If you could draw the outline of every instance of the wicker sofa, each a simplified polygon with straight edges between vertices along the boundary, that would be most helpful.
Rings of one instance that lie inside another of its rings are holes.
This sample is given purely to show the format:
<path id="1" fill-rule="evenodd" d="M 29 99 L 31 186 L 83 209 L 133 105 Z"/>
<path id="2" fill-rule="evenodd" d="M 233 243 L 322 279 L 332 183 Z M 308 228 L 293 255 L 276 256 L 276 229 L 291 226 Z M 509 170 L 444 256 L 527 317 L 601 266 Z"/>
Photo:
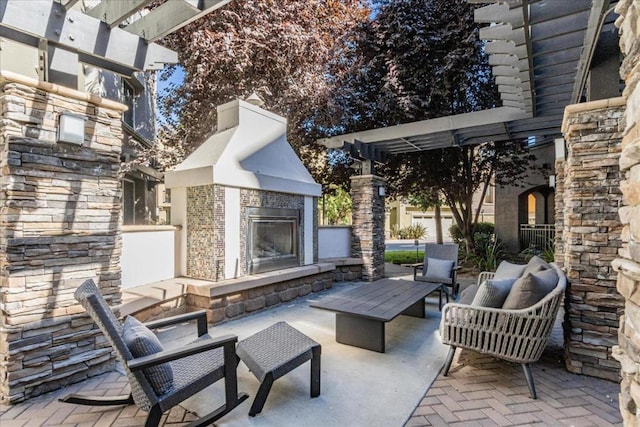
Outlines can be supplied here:
<path id="1" fill-rule="evenodd" d="M 465 348 L 508 361 L 522 364 L 532 399 L 537 399 L 535 387 L 529 364 L 539 360 L 550 336 L 566 286 L 566 277 L 556 264 L 545 264 L 557 274 L 557 282 L 554 288 L 540 300 L 531 306 L 519 309 L 505 309 L 501 307 L 485 307 L 470 303 L 450 303 L 445 305 L 442 311 L 440 330 L 443 343 L 451 346 L 444 367 L 443 374 L 447 376 L 457 347 Z M 485 280 L 491 280 L 495 273 L 483 272 L 478 278 L 476 292 L 480 289 Z M 467 302 L 471 299 L 467 296 Z"/>

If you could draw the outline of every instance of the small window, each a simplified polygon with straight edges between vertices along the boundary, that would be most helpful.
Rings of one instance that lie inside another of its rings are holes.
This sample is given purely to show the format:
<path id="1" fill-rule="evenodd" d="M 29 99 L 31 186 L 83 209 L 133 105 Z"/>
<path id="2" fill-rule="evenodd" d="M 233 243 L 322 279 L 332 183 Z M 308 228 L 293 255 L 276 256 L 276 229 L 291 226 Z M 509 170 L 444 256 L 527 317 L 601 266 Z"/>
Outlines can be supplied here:
<path id="1" fill-rule="evenodd" d="M 135 224 L 135 207 L 136 201 L 135 182 L 128 180 L 123 180 L 123 201 L 122 205 L 123 213 L 123 225 L 131 225 Z"/>
<path id="2" fill-rule="evenodd" d="M 132 128 L 135 128 L 135 121 L 136 93 L 134 87 L 126 80 L 122 78 L 122 98 L 121 102 L 128 106 L 128 110 L 123 113 L 122 120 Z"/>
<path id="3" fill-rule="evenodd" d="M 489 185 L 487 188 L 483 202 L 483 203 L 488 204 L 493 204 L 494 202 L 494 187 L 493 185 Z"/>

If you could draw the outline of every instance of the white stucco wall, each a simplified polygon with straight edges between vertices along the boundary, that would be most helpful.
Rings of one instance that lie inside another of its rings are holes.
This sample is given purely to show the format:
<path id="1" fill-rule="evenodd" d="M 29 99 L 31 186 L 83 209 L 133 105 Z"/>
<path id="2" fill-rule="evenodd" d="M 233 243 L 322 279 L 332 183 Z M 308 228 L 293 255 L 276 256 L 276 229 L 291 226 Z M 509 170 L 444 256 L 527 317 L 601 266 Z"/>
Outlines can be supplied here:
<path id="1" fill-rule="evenodd" d="M 340 258 L 351 257 L 351 237 L 352 231 L 351 226 L 320 226 L 318 230 L 318 255 L 319 259 L 334 258 Z"/>
<path id="2" fill-rule="evenodd" d="M 125 289 L 158 281 L 170 279 L 175 277 L 174 259 L 175 255 L 175 228 L 170 226 L 155 227 L 135 226 L 128 227 L 124 226 L 122 237 L 122 256 L 121 260 L 122 276 L 122 289 Z"/>
<path id="3" fill-rule="evenodd" d="M 225 248 L 225 268 L 224 279 L 230 279 L 239 277 L 240 248 L 240 190 L 236 188 L 225 188 L 225 238 L 224 242 Z"/>

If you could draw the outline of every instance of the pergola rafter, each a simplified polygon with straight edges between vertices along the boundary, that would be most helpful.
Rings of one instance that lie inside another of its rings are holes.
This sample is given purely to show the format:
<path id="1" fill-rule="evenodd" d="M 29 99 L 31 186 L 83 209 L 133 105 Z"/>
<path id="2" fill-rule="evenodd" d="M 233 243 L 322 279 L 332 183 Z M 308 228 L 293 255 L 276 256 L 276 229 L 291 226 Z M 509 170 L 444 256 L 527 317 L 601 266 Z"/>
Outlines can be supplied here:
<path id="1" fill-rule="evenodd" d="M 561 1 L 523 0 L 466 0 L 470 3 L 485 4 L 474 11 L 475 22 L 490 24 L 480 30 L 480 38 L 486 41 L 485 47 L 503 106 L 494 109 L 393 126 L 320 139 L 320 143 L 330 148 L 340 147 L 344 141 L 359 140 L 363 143 L 372 144 L 390 154 L 404 153 L 464 144 L 474 144 L 490 141 L 520 141 L 535 137 L 536 144 L 550 142 L 562 135 L 560 129 L 565 106 L 579 102 L 583 94 L 594 50 L 603 29 L 612 28 L 616 16 L 610 13 L 615 0 L 581 0 Z"/>

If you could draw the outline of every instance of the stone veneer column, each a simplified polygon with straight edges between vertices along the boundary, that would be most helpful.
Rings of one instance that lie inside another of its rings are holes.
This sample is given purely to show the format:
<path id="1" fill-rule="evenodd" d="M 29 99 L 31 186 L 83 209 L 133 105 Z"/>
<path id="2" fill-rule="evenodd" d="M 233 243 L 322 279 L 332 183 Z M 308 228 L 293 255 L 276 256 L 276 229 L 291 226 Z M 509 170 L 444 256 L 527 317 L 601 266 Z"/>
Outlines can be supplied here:
<path id="1" fill-rule="evenodd" d="M 566 249 L 565 241 L 563 236 L 564 226 L 564 215 L 563 215 L 565 203 L 564 199 L 565 195 L 564 189 L 565 183 L 565 144 L 564 139 L 555 140 L 556 148 L 555 173 L 555 184 L 554 207 L 555 211 L 554 220 L 555 224 L 554 257 L 554 261 L 560 268 L 564 268 L 564 261 Z"/>
<path id="2" fill-rule="evenodd" d="M 352 217 L 352 257 L 363 258 L 362 279 L 368 281 L 374 281 L 384 277 L 384 261 L 385 239 L 384 233 L 385 211 L 385 203 L 384 196 L 379 196 L 379 188 L 385 186 L 385 179 L 374 175 L 359 175 L 351 177 Z"/>
<path id="3" fill-rule="evenodd" d="M 0 75 L 0 163 L 2 170 L 0 181 L 0 369 L 0 400 L 4 403 L 13 403 L 84 379 L 114 368 L 114 359 L 110 346 L 73 296 L 75 289 L 86 279 L 94 279 L 111 305 L 120 304 L 121 206 L 121 189 L 118 175 L 122 140 L 121 115 L 124 105 L 44 82 L 40 82 L 2 71 Z M 69 112 L 86 118 L 84 144 L 78 145 L 55 142 L 60 112 Z"/>
<path id="4" fill-rule="evenodd" d="M 614 357 L 620 361 L 622 378 L 620 400 L 620 407 L 625 425 L 640 425 L 640 335 L 640 24 L 640 2 L 631 0 L 620 0 L 616 6 L 616 12 L 620 15 L 616 22 L 620 32 L 620 47 L 625 57 L 620 72 L 621 77 L 625 80 L 626 86 L 623 96 L 626 102 L 625 125 L 621 148 L 620 167 L 623 177 L 621 188 L 623 194 L 622 205 L 619 210 L 620 219 L 623 224 L 623 247 L 613 265 L 618 272 L 617 289 L 625 299 L 625 314 L 621 317 L 618 338 L 620 344 L 613 349 Z"/>
<path id="5" fill-rule="evenodd" d="M 619 318 L 623 311 L 624 300 L 616 291 L 616 275 L 611 264 L 622 245 L 621 240 L 622 225 L 618 217 L 618 208 L 621 203 L 619 158 L 623 124 L 624 105 L 621 97 L 573 105 L 566 107 L 563 128 L 567 150 L 561 195 L 564 200 L 562 237 L 564 244 L 564 267 L 569 283 L 565 304 L 565 328 L 567 336 L 565 343 L 565 363 L 570 372 L 619 381 L 619 363 L 611 357 L 611 348 L 617 344 Z"/>

